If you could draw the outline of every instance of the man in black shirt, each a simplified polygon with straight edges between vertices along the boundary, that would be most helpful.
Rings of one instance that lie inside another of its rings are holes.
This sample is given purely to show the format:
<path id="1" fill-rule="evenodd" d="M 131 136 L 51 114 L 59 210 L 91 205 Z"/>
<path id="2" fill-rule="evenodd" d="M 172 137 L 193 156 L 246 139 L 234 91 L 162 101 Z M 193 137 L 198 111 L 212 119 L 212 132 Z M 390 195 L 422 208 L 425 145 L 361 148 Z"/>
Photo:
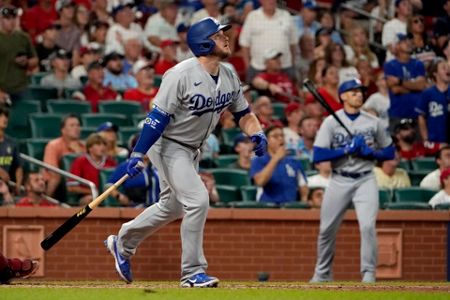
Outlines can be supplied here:
<path id="1" fill-rule="evenodd" d="M 41 72 L 47 72 L 51 71 L 51 65 L 49 57 L 51 53 L 58 51 L 60 47 L 56 45 L 56 38 L 61 27 L 59 24 L 53 24 L 47 27 L 38 40 L 41 39 L 36 46 L 36 50 L 40 63 L 39 68 Z"/>

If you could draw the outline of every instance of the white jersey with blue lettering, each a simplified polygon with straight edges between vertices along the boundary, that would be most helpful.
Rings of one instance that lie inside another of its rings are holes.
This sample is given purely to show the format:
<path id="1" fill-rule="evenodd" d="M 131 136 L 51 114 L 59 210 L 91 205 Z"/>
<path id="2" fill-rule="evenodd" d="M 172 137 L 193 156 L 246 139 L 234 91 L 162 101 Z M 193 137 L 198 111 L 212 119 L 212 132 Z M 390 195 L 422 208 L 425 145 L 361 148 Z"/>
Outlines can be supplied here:
<path id="1" fill-rule="evenodd" d="M 228 108 L 232 112 L 238 112 L 247 108 L 248 104 L 243 95 L 240 81 L 237 76 L 221 63 L 219 69 L 219 75 L 217 84 L 211 76 L 202 66 L 197 58 L 191 58 L 180 63 L 170 69 L 164 74 L 159 91 L 153 102 L 155 106 L 171 115 L 171 120 L 163 133 L 163 136 L 198 149 L 205 141 L 217 124 L 223 111 Z"/>

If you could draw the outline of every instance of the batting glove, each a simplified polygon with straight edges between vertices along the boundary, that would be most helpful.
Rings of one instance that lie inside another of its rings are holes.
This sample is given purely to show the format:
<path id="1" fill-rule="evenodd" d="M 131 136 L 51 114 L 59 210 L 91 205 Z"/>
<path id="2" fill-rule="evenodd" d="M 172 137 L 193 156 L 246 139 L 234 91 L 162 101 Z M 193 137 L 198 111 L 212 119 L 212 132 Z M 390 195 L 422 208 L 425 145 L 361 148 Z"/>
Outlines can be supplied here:
<path id="1" fill-rule="evenodd" d="M 374 149 L 370 147 L 366 144 L 364 144 L 361 149 L 360 151 L 360 155 L 363 157 L 369 157 L 373 156 L 374 152 Z"/>
<path id="2" fill-rule="evenodd" d="M 137 152 L 133 152 L 130 157 L 127 164 L 127 175 L 132 178 L 139 174 L 144 168 L 143 158 L 143 154 Z"/>
<path id="3" fill-rule="evenodd" d="M 352 140 L 348 144 L 344 146 L 344 152 L 347 154 L 354 154 L 359 152 L 363 146 L 364 145 L 366 145 L 364 137 L 361 135 L 357 135 L 352 138 Z"/>
<path id="4" fill-rule="evenodd" d="M 255 144 L 253 151 L 255 152 L 256 156 L 263 156 L 267 150 L 267 139 L 265 135 L 262 131 L 260 131 L 250 137 L 251 141 Z"/>

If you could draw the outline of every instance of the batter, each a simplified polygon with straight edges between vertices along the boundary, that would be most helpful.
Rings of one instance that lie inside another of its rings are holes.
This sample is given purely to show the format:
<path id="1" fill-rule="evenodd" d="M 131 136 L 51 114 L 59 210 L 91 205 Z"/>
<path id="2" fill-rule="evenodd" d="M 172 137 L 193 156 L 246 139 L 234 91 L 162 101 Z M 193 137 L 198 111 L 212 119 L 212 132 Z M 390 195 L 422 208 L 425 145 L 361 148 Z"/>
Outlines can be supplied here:
<path id="1" fill-rule="evenodd" d="M 379 119 L 361 110 L 364 101 L 361 81 L 353 79 L 341 84 L 338 91 L 344 108 L 335 112 L 353 135 L 352 139 L 332 116 L 327 117 L 320 128 L 314 144 L 314 163 L 325 161 L 331 161 L 333 173 L 329 185 L 326 189 L 321 209 L 320 230 L 318 238 L 317 259 L 314 275 L 310 282 L 325 282 L 333 280 L 332 266 L 335 250 L 336 235 L 346 210 L 353 201 L 358 220 L 361 237 L 361 273 L 363 282 L 375 282 L 375 276 L 377 253 L 377 245 L 375 224 L 379 206 L 378 189 L 373 170 L 375 160 L 389 160 L 395 158 L 395 150 L 391 138 Z"/>
<path id="2" fill-rule="evenodd" d="M 161 191 L 159 202 L 144 211 L 132 221 L 123 224 L 117 236 L 112 235 L 107 238 L 105 244 L 115 259 L 116 270 L 124 281 L 131 284 L 132 278 L 130 259 L 142 241 L 160 228 L 176 219 L 183 218 L 181 225 L 182 253 L 181 272 L 181 287 L 214 287 L 218 285 L 219 279 L 206 274 L 207 264 L 203 251 L 203 232 L 209 204 L 208 192 L 197 172 L 200 149 L 217 124 L 223 111 L 228 108 L 233 114 L 236 122 L 251 139 L 254 144 L 255 155 L 261 156 L 266 152 L 267 140 L 255 115 L 250 112 L 247 101 L 244 97 L 239 78 L 220 62 L 231 54 L 229 39 L 224 33 L 232 25 L 222 25 L 212 18 L 206 18 L 191 26 L 187 34 L 188 45 L 196 57 L 183 61 L 165 73 L 159 91 L 154 100 L 154 107 L 146 119 L 140 138 L 131 155 L 127 168 L 127 174 L 132 177 L 142 171 L 142 157 L 147 154 L 158 171 Z"/>

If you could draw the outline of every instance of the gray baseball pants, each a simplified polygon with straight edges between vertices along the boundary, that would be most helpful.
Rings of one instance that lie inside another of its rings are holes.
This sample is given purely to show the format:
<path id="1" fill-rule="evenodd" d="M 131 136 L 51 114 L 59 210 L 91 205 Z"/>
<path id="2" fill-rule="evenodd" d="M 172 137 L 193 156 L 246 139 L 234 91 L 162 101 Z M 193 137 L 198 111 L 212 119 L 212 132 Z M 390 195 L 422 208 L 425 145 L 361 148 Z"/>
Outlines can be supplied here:
<path id="1" fill-rule="evenodd" d="M 361 258 L 361 264 L 360 268 L 361 274 L 368 272 L 375 273 L 377 260 L 376 220 L 379 204 L 378 188 L 373 172 L 358 179 L 351 178 L 333 174 L 329 185 L 326 189 L 321 209 L 320 226 L 317 248 L 317 261 L 315 269 L 314 279 L 327 281 L 333 279 L 332 266 L 335 250 L 336 235 L 348 206 L 353 202 L 357 216 L 361 238 L 361 246 L 360 250 Z"/>
<path id="2" fill-rule="evenodd" d="M 151 161 L 157 169 L 160 181 L 161 192 L 159 202 L 147 208 L 134 219 L 122 225 L 118 235 L 118 250 L 123 256 L 128 258 L 135 254 L 136 249 L 143 240 L 165 225 L 182 217 L 181 229 L 182 251 L 181 276 L 182 281 L 196 274 L 206 272 L 207 264 L 203 251 L 203 232 L 209 206 L 209 198 L 207 190 L 197 172 L 198 156 L 197 152 L 171 141 L 161 138 L 148 152 Z"/>

